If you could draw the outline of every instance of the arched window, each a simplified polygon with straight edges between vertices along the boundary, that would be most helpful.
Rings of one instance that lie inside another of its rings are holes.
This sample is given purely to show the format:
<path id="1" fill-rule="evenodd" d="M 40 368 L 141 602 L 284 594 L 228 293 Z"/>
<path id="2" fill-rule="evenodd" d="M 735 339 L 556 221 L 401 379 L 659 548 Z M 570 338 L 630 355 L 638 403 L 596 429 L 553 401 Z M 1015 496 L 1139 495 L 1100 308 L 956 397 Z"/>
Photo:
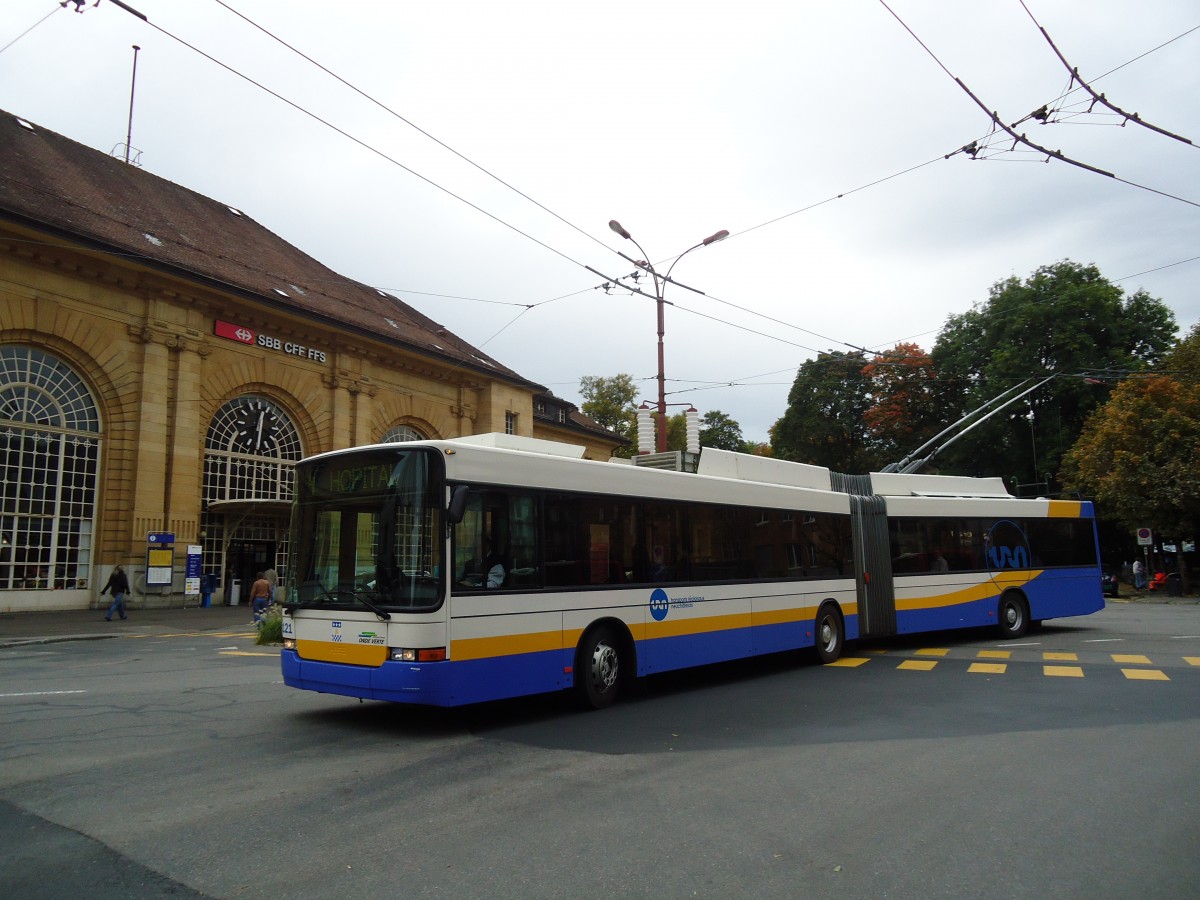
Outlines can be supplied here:
<path id="1" fill-rule="evenodd" d="M 245 395 L 226 402 L 212 418 L 206 437 L 203 491 L 205 507 L 201 520 L 204 571 L 242 578 L 252 577 L 255 569 L 274 568 L 283 580 L 287 566 L 286 513 L 280 506 L 291 501 L 294 492 L 295 464 L 303 456 L 299 434 L 289 415 L 271 399 L 260 395 Z M 254 565 L 241 557 L 246 548 L 257 549 L 268 556 Z M 226 592 L 230 585 L 222 580 Z"/>
<path id="2" fill-rule="evenodd" d="M 256 395 L 246 395 L 224 403 L 212 420 L 206 438 L 203 496 L 206 503 L 234 500 L 290 501 L 293 493 L 295 464 L 302 456 L 299 434 L 287 413 L 270 399 Z"/>
<path id="3" fill-rule="evenodd" d="M 409 425 L 398 425 L 388 430 L 384 435 L 381 442 L 400 442 L 424 440 L 427 437 L 415 428 Z"/>
<path id="4" fill-rule="evenodd" d="M 63 360 L 34 347 L 0 345 L 0 590 L 71 589 L 87 588 L 90 575 L 100 443 L 98 407 L 86 383 Z"/>

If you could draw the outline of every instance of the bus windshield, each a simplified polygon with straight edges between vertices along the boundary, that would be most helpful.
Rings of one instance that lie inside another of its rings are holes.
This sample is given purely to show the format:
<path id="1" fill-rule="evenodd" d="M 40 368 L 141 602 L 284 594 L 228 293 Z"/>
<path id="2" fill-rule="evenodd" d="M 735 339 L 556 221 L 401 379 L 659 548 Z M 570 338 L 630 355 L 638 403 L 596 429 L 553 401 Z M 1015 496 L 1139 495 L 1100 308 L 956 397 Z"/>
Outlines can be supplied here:
<path id="1" fill-rule="evenodd" d="M 437 525 L 444 489 L 437 455 L 426 448 L 398 447 L 302 462 L 298 468 L 291 531 L 291 555 L 296 564 L 286 603 L 289 608 L 367 608 L 388 619 L 388 611 L 429 610 L 440 603 L 441 544 Z"/>

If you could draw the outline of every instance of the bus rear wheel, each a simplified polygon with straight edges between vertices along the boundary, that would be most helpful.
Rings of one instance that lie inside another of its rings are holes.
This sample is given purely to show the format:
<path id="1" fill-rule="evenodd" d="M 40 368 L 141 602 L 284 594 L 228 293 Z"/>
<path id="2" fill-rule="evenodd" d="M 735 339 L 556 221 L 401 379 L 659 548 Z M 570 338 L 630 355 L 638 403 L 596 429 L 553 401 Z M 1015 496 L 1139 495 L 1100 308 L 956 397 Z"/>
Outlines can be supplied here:
<path id="1" fill-rule="evenodd" d="M 602 709 L 611 705 L 617 697 L 622 677 L 622 662 L 620 645 L 612 628 L 600 627 L 588 633 L 578 648 L 575 670 L 575 686 L 577 699 L 584 708 Z"/>
<path id="2" fill-rule="evenodd" d="M 834 662 L 841 656 L 845 641 L 845 628 L 841 614 L 834 603 L 826 603 L 819 609 L 814 626 L 817 657 L 823 665 Z"/>
<path id="3" fill-rule="evenodd" d="M 1028 608 L 1024 599 L 1020 594 L 1010 591 L 1001 596 L 998 609 L 998 627 L 1003 638 L 1019 638 L 1025 635 L 1030 626 L 1030 622 Z"/>

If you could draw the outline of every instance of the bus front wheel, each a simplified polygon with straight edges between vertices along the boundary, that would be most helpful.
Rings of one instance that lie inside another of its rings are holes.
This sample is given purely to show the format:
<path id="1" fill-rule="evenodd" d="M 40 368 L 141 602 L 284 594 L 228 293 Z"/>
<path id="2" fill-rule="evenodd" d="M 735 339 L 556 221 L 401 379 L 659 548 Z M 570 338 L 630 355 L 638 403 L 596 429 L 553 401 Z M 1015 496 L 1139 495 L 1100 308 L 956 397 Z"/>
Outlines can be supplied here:
<path id="1" fill-rule="evenodd" d="M 817 656 L 822 664 L 832 663 L 840 658 L 845 642 L 845 627 L 841 614 L 836 605 L 832 603 L 826 603 L 820 608 L 814 625 Z"/>
<path id="2" fill-rule="evenodd" d="M 622 676 L 620 644 L 611 628 L 601 627 L 588 633 L 578 648 L 575 670 L 575 685 L 577 698 L 584 708 L 601 709 L 610 706 L 617 697 Z"/>
<path id="3" fill-rule="evenodd" d="M 1030 626 L 1030 621 L 1028 608 L 1024 599 L 1020 594 L 1010 591 L 1001 596 L 998 609 L 998 627 L 1003 638 L 1019 638 L 1025 635 Z"/>

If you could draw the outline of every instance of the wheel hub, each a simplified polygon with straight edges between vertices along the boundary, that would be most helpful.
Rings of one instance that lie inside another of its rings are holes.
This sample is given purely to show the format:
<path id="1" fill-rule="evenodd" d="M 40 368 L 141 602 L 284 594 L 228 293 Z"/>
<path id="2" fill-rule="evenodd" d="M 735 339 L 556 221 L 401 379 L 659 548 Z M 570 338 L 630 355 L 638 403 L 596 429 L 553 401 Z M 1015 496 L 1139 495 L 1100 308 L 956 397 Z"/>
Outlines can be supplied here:
<path id="1" fill-rule="evenodd" d="M 618 674 L 618 655 L 613 647 L 603 643 L 597 645 L 592 657 L 591 672 L 593 683 L 605 691 L 616 683 Z"/>

